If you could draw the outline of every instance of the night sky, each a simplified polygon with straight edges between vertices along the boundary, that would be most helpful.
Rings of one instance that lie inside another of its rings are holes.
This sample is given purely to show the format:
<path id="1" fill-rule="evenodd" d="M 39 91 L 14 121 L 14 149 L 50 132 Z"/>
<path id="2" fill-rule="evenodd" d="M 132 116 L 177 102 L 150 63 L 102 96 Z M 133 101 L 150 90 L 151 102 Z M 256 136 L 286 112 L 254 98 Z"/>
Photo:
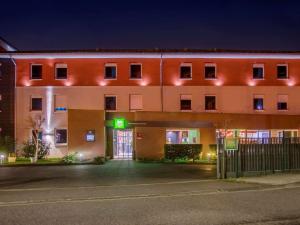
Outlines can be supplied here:
<path id="1" fill-rule="evenodd" d="M 1 4 L 0 23 L 0 35 L 21 50 L 90 49 L 103 48 L 188 48 L 209 49 L 214 48 L 231 49 L 274 50 L 300 50 L 300 1 L 284 0 L 219 0 L 193 1 L 185 0 L 179 1 L 175 0 L 169 1 L 160 0 L 144 1 L 132 1 L 128 0 L 118 1 L 110 0 L 104 1 L 82 0 L 78 3 L 74 1 L 41 1 L 20 1 L 2 0 Z"/>

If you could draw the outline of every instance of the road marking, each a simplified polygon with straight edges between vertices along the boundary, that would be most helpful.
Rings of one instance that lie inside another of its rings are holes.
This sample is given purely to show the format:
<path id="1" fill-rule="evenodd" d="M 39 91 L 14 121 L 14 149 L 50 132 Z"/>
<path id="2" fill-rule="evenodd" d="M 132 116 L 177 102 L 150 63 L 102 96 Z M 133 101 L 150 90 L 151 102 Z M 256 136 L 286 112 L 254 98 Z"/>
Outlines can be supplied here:
<path id="1" fill-rule="evenodd" d="M 0 189 L 0 192 L 14 192 L 33 191 L 41 191 L 60 190 L 80 189 L 95 189 L 99 188 L 116 187 L 127 187 L 144 186 L 163 185 L 183 184 L 194 183 L 199 183 L 206 182 L 221 181 L 217 179 L 207 179 L 205 180 L 201 180 L 181 181 L 167 182 L 147 183 L 134 184 L 106 185 L 87 186 L 69 187 L 56 187 L 34 188 L 25 188 L 5 189 Z"/>
<path id="2" fill-rule="evenodd" d="M 121 196 L 103 197 L 99 197 L 75 199 L 68 198 L 66 199 L 49 200 L 31 201 L 24 201 L 4 202 L 0 202 L 0 208 L 3 207 L 29 206 L 36 205 L 42 205 L 62 203 L 77 203 L 96 202 L 115 201 L 128 200 L 151 199 L 161 198 L 188 197 L 193 196 L 216 195 L 226 194 L 245 193 L 257 192 L 276 191 L 288 189 L 295 189 L 300 188 L 300 185 L 294 185 L 296 186 L 273 187 L 266 188 L 262 189 L 248 190 L 231 190 L 233 191 L 221 190 L 215 191 L 203 193 L 204 192 L 185 192 L 174 194 L 161 194 L 135 195 Z"/>

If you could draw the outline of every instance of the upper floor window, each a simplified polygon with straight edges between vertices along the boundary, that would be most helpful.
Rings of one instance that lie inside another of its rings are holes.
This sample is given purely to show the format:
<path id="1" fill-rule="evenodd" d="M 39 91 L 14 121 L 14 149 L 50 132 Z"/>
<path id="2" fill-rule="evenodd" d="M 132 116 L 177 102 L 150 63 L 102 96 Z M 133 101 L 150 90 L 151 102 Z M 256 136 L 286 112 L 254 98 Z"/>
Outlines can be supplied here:
<path id="1" fill-rule="evenodd" d="M 210 63 L 206 63 L 205 66 L 205 79 L 215 79 L 217 78 L 216 73 L 216 64 Z"/>
<path id="2" fill-rule="evenodd" d="M 142 110 L 143 108 L 143 96 L 139 94 L 131 94 L 130 97 L 130 110 Z"/>
<path id="3" fill-rule="evenodd" d="M 105 101 L 104 104 L 105 110 L 114 111 L 115 111 L 117 107 L 116 96 L 114 96 L 106 95 L 104 101 Z"/>
<path id="4" fill-rule="evenodd" d="M 42 65 L 38 64 L 32 64 L 31 67 L 31 79 L 34 79 L 32 80 L 36 79 L 38 80 L 42 79 Z"/>
<path id="5" fill-rule="evenodd" d="M 264 79 L 264 65 L 262 64 L 254 64 L 253 67 L 253 79 Z"/>
<path id="6" fill-rule="evenodd" d="M 116 64 L 105 64 L 105 71 L 104 71 L 105 73 L 104 78 L 107 79 L 116 79 L 117 75 L 117 68 Z"/>
<path id="7" fill-rule="evenodd" d="M 181 65 L 180 68 L 180 78 L 183 79 L 191 79 L 192 77 L 192 65 L 189 63 L 185 63 Z"/>
<path id="8" fill-rule="evenodd" d="M 67 100 L 66 96 L 62 95 L 55 95 L 54 98 L 54 111 L 57 112 L 63 112 L 67 111 Z"/>
<path id="9" fill-rule="evenodd" d="M 130 67 L 130 79 L 141 79 L 142 77 L 142 65 L 140 64 L 131 64 Z"/>
<path id="10" fill-rule="evenodd" d="M 54 65 L 56 66 L 55 78 L 58 79 L 67 79 L 68 73 L 68 69 L 67 64 L 58 64 Z"/>
<path id="11" fill-rule="evenodd" d="M 180 98 L 180 110 L 191 110 L 192 108 L 192 96 L 190 95 L 181 95 Z"/>
<path id="12" fill-rule="evenodd" d="M 280 79 L 287 79 L 288 77 L 288 66 L 285 64 L 281 64 L 277 65 L 277 78 Z"/>
<path id="13" fill-rule="evenodd" d="M 31 111 L 42 111 L 42 98 L 40 97 L 31 97 Z"/>
<path id="14" fill-rule="evenodd" d="M 277 108 L 279 110 L 288 110 L 288 95 L 278 95 Z"/>
<path id="15" fill-rule="evenodd" d="M 264 96 L 262 95 L 255 95 L 253 101 L 253 109 L 256 110 L 261 111 L 259 110 L 264 110 Z"/>
<path id="16" fill-rule="evenodd" d="M 216 96 L 208 95 L 210 96 L 205 96 L 205 110 L 216 110 Z"/>

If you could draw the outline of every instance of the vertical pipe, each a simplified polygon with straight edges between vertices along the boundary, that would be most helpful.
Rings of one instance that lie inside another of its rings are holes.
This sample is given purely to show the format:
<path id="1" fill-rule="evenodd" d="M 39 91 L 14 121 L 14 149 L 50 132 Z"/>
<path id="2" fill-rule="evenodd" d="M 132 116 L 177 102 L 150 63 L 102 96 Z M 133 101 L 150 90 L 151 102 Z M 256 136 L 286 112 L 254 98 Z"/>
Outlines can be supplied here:
<path id="1" fill-rule="evenodd" d="M 161 112 L 165 111 L 164 110 L 164 104 L 163 100 L 164 102 L 163 89 L 163 54 L 161 50 L 160 57 L 160 89 L 161 105 Z"/>

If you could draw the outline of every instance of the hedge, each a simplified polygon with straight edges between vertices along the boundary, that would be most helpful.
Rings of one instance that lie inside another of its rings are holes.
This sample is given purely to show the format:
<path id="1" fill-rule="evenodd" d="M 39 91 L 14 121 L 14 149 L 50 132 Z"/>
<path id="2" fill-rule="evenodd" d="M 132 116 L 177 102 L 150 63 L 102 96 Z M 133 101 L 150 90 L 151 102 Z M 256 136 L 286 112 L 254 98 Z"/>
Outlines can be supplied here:
<path id="1" fill-rule="evenodd" d="M 193 161 L 198 157 L 202 150 L 202 144 L 165 144 L 164 147 L 165 155 L 165 159 L 168 159 L 173 161 L 176 159 L 181 159 L 185 158 L 188 159 L 193 159 Z"/>

